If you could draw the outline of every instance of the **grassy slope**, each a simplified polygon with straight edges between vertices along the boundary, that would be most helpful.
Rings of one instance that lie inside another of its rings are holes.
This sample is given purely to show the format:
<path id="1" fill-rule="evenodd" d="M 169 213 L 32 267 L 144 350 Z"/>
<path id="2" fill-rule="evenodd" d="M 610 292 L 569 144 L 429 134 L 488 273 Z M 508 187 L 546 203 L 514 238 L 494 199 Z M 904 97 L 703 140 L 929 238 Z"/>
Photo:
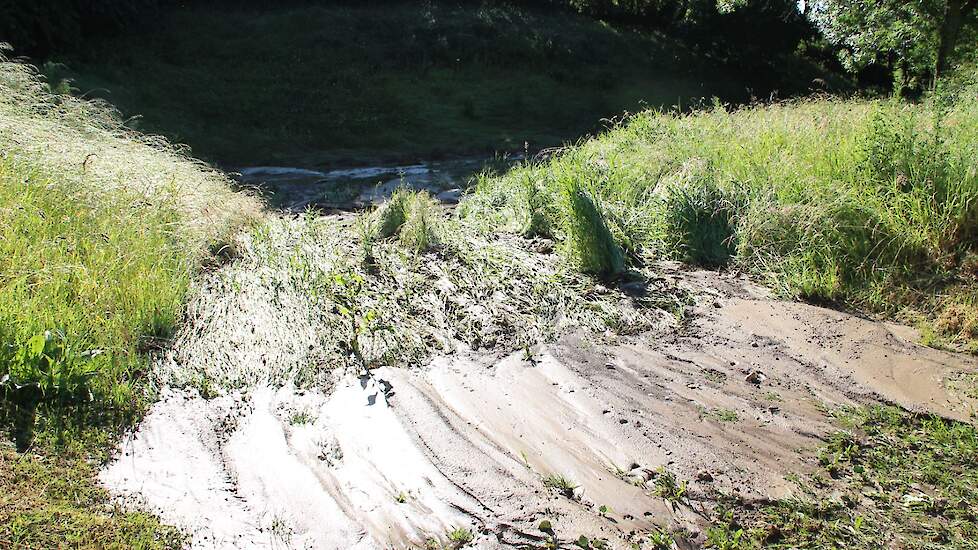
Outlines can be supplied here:
<path id="1" fill-rule="evenodd" d="M 137 417 L 146 403 L 146 355 L 177 324 L 190 279 L 215 243 L 220 243 L 258 211 L 256 202 L 231 192 L 228 180 L 177 153 L 161 141 L 126 132 L 108 109 L 68 98 L 50 96 L 28 68 L 0 60 L 0 269 L 0 428 L 5 433 L 0 454 L 0 546 L 27 547 L 171 547 L 180 537 L 149 516 L 106 507 L 107 495 L 94 485 L 95 464 L 107 457 L 114 435 Z"/>
<path id="2" fill-rule="evenodd" d="M 891 314 L 916 310 L 938 317 L 937 327 L 960 344 L 978 336 L 978 316 L 975 311 L 978 214 L 978 102 L 964 98 L 949 108 L 878 101 L 846 102 L 826 99 L 728 111 L 721 107 L 681 117 L 647 112 L 593 141 L 566 151 L 549 162 L 532 164 L 501 177 L 481 180 L 469 214 L 509 230 L 550 232 L 564 242 L 564 251 L 583 259 L 604 256 L 609 247 L 622 249 L 633 265 L 650 256 L 665 254 L 707 265 L 721 265 L 733 261 L 789 296 L 838 303 Z M 594 227 L 594 222 L 569 206 L 568 198 L 582 188 L 596 203 L 614 240 L 604 247 L 580 240 L 580 226 Z M 615 271 L 606 261 L 590 271 Z"/>
<path id="3" fill-rule="evenodd" d="M 137 126 L 191 145 L 197 155 L 226 164 L 410 157 L 522 150 L 526 141 L 532 149 L 556 145 L 598 128 L 600 119 L 649 106 L 688 104 L 692 98 L 718 96 L 735 101 L 746 99 L 748 86 L 764 96 L 777 82 L 746 82 L 743 76 L 693 54 L 680 43 L 661 35 L 621 29 L 575 15 L 521 10 L 513 7 L 458 7 L 448 2 L 357 7 L 328 5 L 260 9 L 218 5 L 170 11 L 150 28 L 96 44 L 65 61 L 80 92 L 107 98 L 125 112 L 142 115 Z M 804 91 L 815 72 L 795 59 L 787 64 L 810 76 L 792 78 Z"/>

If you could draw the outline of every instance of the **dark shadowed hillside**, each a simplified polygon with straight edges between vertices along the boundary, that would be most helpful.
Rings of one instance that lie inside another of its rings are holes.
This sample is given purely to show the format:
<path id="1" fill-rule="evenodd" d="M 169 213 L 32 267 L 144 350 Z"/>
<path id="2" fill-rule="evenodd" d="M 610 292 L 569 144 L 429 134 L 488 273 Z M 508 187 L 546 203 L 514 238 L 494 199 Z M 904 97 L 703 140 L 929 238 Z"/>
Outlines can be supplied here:
<path id="1" fill-rule="evenodd" d="M 127 115 L 140 114 L 131 124 L 192 146 L 196 154 L 227 164 L 297 161 L 308 164 L 354 157 L 359 160 L 520 151 L 557 145 L 603 127 L 602 119 L 650 107 L 689 106 L 704 97 L 739 102 L 756 95 L 765 99 L 777 89 L 787 93 L 807 92 L 818 71 L 807 61 L 786 59 L 784 75 L 749 75 L 708 56 L 694 53 L 679 40 L 655 31 L 630 29 L 561 10 L 433 2 L 359 6 L 330 4 L 270 8 L 207 6 L 162 9 L 158 20 L 112 37 L 90 42 L 70 55 L 57 56 L 67 67 L 49 66 L 52 78 L 70 77 L 80 94 L 108 99 Z"/>

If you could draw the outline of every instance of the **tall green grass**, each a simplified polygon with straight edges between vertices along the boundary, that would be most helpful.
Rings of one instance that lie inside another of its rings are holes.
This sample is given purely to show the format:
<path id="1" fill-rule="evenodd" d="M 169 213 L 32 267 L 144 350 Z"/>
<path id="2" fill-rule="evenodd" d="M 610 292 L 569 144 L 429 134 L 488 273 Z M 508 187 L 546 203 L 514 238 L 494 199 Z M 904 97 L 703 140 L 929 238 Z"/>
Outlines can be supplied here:
<path id="1" fill-rule="evenodd" d="M 530 225 L 556 228 L 555 237 L 564 242 L 581 241 L 573 227 L 594 223 L 574 209 L 560 208 L 560 192 L 571 184 L 587 191 L 615 238 L 613 244 L 593 239 L 567 256 L 582 266 L 579 256 L 602 258 L 619 246 L 632 264 L 669 256 L 713 267 L 733 262 L 791 297 L 842 302 L 869 310 L 891 312 L 911 306 L 937 316 L 947 295 L 974 312 L 975 279 L 972 270 L 978 245 L 978 94 L 975 87 L 948 100 L 936 97 L 920 105 L 891 101 L 817 99 L 730 110 L 721 105 L 684 116 L 649 111 L 635 116 L 596 139 L 568 148 L 545 162 L 530 163 L 505 175 L 484 177 L 463 212 L 500 230 L 519 231 Z M 525 192 L 532 181 L 533 194 Z"/>
<path id="2" fill-rule="evenodd" d="M 0 325 L 6 327 L 0 369 L 8 378 L 4 386 L 19 393 L 34 392 L 38 398 L 65 399 L 105 399 L 119 406 L 133 398 L 133 369 L 145 370 L 140 354 L 168 335 L 178 319 L 193 265 L 193 257 L 172 233 L 177 221 L 177 212 L 169 202 L 133 207 L 133 200 L 121 193 L 105 194 L 59 181 L 55 174 L 41 172 L 35 167 L 9 158 L 0 161 L 0 209 L 6 214 L 0 224 Z"/>
<path id="3" fill-rule="evenodd" d="M 145 370 L 144 354 L 165 339 L 178 320 L 191 276 L 212 248 L 226 242 L 233 231 L 259 210 L 253 199 L 231 192 L 228 179 L 187 158 L 160 139 L 131 134 L 107 106 L 53 94 L 30 67 L 0 60 L 0 228 L 0 390 L 9 401 L 35 404 L 41 401 L 98 401 L 117 407 L 134 401 L 134 385 Z"/>
<path id="4" fill-rule="evenodd" d="M 212 251 L 225 248 L 232 235 L 260 211 L 257 201 L 232 191 L 229 179 L 190 159 L 162 139 L 130 133 L 108 106 L 53 94 L 32 68 L 0 59 L 0 429 L 28 454 L 16 454 L 1 442 L 0 479 L 0 544 L 37 548 L 67 543 L 73 547 L 179 547 L 182 538 L 146 514 L 129 514 L 107 505 L 107 495 L 96 487 L 91 459 L 106 458 L 114 431 L 136 418 L 145 404 L 150 352 L 163 346 L 182 316 L 184 299 L 194 276 L 212 257 Z"/>

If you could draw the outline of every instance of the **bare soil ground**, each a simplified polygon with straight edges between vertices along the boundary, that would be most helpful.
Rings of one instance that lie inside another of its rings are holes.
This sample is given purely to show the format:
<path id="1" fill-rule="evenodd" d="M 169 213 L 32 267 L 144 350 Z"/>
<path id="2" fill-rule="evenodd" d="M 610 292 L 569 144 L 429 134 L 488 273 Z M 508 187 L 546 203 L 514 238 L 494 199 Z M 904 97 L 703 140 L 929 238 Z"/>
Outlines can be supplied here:
<path id="1" fill-rule="evenodd" d="M 955 383 L 978 372 L 974 359 L 916 345 L 914 330 L 810 305 L 780 301 L 741 277 L 662 264 L 661 276 L 687 289 L 694 302 L 678 327 L 659 328 L 625 336 L 583 329 L 566 331 L 556 341 L 517 351 L 458 347 L 425 363 L 373 369 L 369 375 L 337 372 L 334 384 L 317 389 L 259 382 L 206 400 L 196 390 L 170 388 L 101 476 L 104 483 L 128 502 L 148 507 L 191 534 L 194 548 L 452 548 L 471 529 L 473 547 L 572 547 L 581 535 L 605 541 L 608 548 L 627 548 L 646 533 L 670 530 L 680 548 L 702 547 L 710 516 L 721 494 L 758 502 L 791 496 L 797 489 L 792 479 L 816 468 L 815 450 L 836 427 L 829 412 L 839 407 L 886 402 L 963 421 L 973 421 L 978 400 Z M 256 360 L 245 368 L 271 368 Z"/>

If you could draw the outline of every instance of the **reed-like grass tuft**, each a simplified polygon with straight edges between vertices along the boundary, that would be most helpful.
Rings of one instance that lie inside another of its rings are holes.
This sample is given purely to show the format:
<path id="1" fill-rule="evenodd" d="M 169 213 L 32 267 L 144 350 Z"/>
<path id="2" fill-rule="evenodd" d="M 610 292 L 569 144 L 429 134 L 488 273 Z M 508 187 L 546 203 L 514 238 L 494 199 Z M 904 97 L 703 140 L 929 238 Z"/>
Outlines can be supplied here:
<path id="1" fill-rule="evenodd" d="M 603 278 L 611 278 L 621 273 L 625 266 L 625 258 L 621 247 L 615 239 L 595 198 L 577 182 L 570 182 L 564 190 L 564 198 L 566 202 L 565 233 L 570 255 L 580 267 L 583 272 L 593 274 Z"/>

